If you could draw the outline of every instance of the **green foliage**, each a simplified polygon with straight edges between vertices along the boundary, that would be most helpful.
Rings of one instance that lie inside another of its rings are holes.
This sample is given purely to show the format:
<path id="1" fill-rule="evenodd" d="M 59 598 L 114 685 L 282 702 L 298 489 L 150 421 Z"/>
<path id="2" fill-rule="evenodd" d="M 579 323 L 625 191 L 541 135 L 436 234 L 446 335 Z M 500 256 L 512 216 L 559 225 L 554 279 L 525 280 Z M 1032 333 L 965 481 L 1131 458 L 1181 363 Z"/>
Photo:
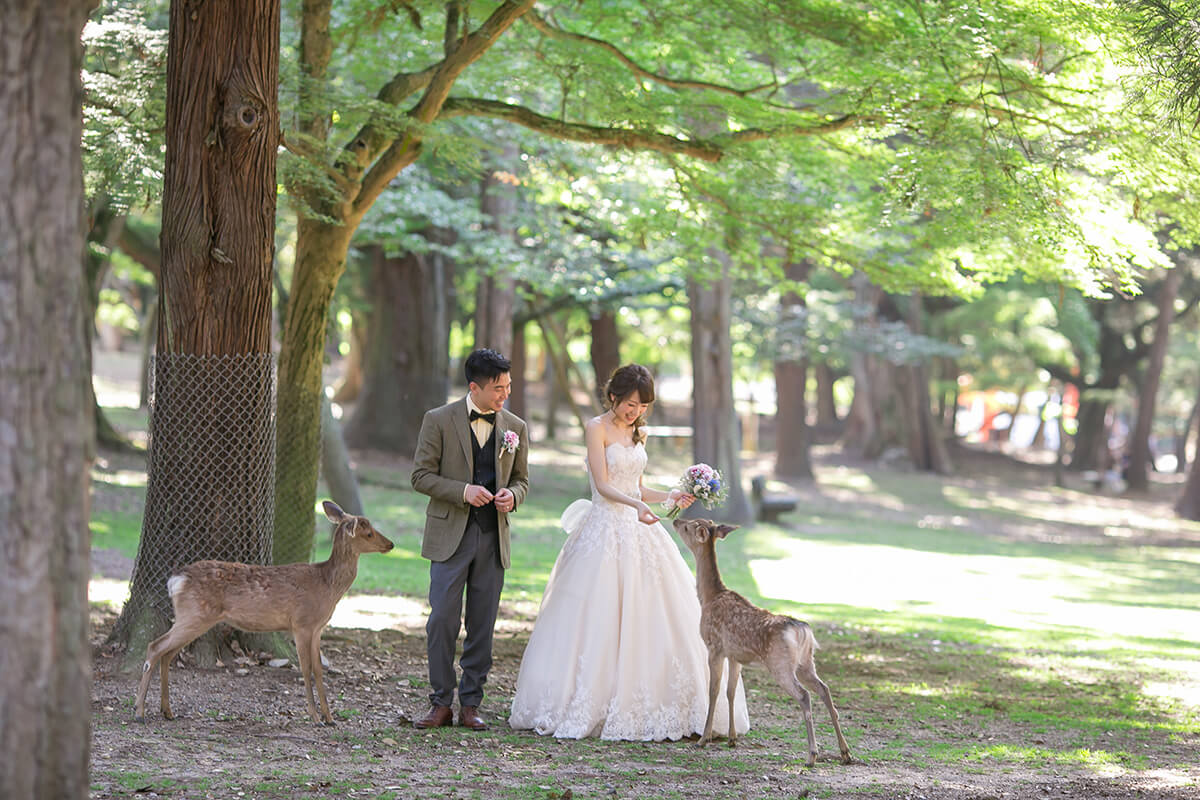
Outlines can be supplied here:
<path id="1" fill-rule="evenodd" d="M 104 192 L 117 209 L 148 205 L 161 193 L 164 150 L 165 106 L 166 37 L 163 3 L 146 1 L 129 3 L 105 2 L 83 29 L 85 56 L 82 75 L 84 88 L 84 125 L 83 142 L 85 193 L 89 198 Z"/>

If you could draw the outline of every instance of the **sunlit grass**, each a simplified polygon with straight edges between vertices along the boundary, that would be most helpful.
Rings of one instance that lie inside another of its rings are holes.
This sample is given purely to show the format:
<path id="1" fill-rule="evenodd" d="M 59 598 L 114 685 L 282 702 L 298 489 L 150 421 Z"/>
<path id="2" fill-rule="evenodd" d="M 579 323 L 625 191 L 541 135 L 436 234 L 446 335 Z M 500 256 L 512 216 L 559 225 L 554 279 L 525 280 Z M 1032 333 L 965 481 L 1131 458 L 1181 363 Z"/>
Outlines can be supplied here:
<path id="1" fill-rule="evenodd" d="M 1191 742 L 1200 718 L 1200 554 L 1194 546 L 1129 544 L 1120 532 L 1128 527 L 1194 536 L 1196 525 L 1173 520 L 1148 505 L 1102 498 L 1097 507 L 1071 508 L 1089 498 L 1047 487 L 990 487 L 980 490 L 934 476 L 838 467 L 818 470 L 817 502 L 804 503 L 780 525 L 748 524 L 718 544 L 718 559 L 727 584 L 763 606 L 812 621 L 822 645 L 819 666 L 850 722 L 845 727 L 853 749 L 869 763 L 960 764 L 964 771 L 1015 768 L 1153 772 L 1147 764 L 1148 741 Z M 403 464 L 361 470 L 361 492 L 367 515 L 396 545 L 391 554 L 363 556 L 352 592 L 339 606 L 333 625 L 348 627 L 420 626 L 425 618 L 429 563 L 420 554 L 426 499 L 412 490 Z M 533 455 L 531 496 L 512 521 L 512 567 L 506 574 L 501 625 L 516 634 L 527 630 L 565 535 L 558 524 L 561 510 L 588 491 L 579 442 L 540 443 Z M 93 486 L 109 500 L 92 514 L 93 546 L 136 556 L 145 475 L 128 469 L 95 471 Z M 752 703 L 791 704 L 764 673 L 747 672 Z M 687 462 L 686 453 L 657 453 L 649 482 L 668 485 Z M 750 735 L 795 742 L 800 728 L 763 726 Z M 315 560 L 328 557 L 330 524 L 318 515 Z M 711 764 L 733 772 L 746 767 L 737 756 L 714 750 Z M 121 582 L 106 581 L 93 587 L 106 603 L 123 596 Z M 795 751 L 784 746 L 778 763 L 798 769 Z M 818 736 L 827 743 L 832 733 L 818 708 Z M 1072 526 L 1102 533 L 1090 538 L 1065 535 Z M 996 727 L 1000 736 L 973 736 Z"/>

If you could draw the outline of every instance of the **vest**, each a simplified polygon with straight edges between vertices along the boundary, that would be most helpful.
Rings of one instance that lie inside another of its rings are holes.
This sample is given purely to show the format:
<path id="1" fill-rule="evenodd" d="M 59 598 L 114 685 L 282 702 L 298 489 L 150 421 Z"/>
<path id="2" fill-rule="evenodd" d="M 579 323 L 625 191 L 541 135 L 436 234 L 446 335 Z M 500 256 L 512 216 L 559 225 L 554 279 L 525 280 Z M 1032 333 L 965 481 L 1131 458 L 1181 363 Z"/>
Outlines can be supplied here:
<path id="1" fill-rule="evenodd" d="M 473 431 L 470 435 L 473 455 L 473 470 L 472 483 L 483 486 L 494 494 L 497 490 L 496 453 L 496 432 L 497 426 L 493 425 L 491 433 L 482 446 L 478 443 Z M 498 513 L 493 502 L 482 507 L 469 506 L 469 521 L 474 521 L 483 531 L 498 531 Z"/>

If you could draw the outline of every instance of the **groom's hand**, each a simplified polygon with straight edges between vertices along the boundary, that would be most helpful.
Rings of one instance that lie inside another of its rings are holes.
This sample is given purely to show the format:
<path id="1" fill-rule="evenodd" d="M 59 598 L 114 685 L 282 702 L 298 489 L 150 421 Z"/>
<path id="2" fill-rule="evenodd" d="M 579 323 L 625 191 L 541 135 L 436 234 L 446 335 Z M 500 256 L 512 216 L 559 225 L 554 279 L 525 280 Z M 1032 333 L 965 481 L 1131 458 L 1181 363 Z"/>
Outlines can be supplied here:
<path id="1" fill-rule="evenodd" d="M 490 503 L 494 499 L 492 493 L 482 486 L 473 484 L 467 486 L 464 497 L 467 503 L 476 507 L 481 507 Z"/>
<path id="2" fill-rule="evenodd" d="M 498 511 L 507 513 L 512 511 L 515 506 L 515 497 L 511 490 L 506 487 L 498 490 L 494 497 L 495 504 Z"/>

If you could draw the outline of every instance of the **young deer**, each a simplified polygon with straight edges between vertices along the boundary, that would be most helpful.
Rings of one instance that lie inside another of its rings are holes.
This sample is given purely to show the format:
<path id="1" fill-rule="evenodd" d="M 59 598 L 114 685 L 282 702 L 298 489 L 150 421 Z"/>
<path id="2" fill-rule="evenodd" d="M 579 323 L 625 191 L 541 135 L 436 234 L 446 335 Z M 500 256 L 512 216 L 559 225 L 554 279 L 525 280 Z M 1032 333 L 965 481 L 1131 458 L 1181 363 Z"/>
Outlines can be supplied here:
<path id="1" fill-rule="evenodd" d="M 759 609 L 739 594 L 727 588 L 720 577 L 715 557 L 715 539 L 724 537 L 737 527 L 705 520 L 680 518 L 674 521 L 674 527 L 695 557 L 697 569 L 697 589 L 701 607 L 700 633 L 708 649 L 710 674 L 708 715 L 700 746 L 711 740 L 715 707 L 725 660 L 729 665 L 727 691 L 730 714 L 729 745 L 736 746 L 736 734 L 733 722 L 734 697 L 742 665 L 758 661 L 764 664 L 783 689 L 801 705 L 806 727 L 809 750 L 807 766 L 814 766 L 817 752 L 809 690 L 819 693 L 830 713 L 844 765 L 851 763 L 851 758 L 828 687 L 818 676 L 813 657 L 817 643 L 808 623 Z"/>
<path id="2" fill-rule="evenodd" d="M 156 665 L 161 664 L 161 711 L 165 719 L 173 719 L 168 696 L 168 672 L 170 663 L 180 650 L 220 621 L 242 630 L 254 632 L 291 631 L 295 640 L 309 714 L 315 723 L 322 724 L 313 700 L 311 683 L 315 683 L 324 722 L 333 725 L 324 690 L 319 641 L 336 605 L 356 577 L 359 554 L 390 551 L 394 545 L 364 517 L 347 514 L 329 500 L 322 504 L 327 517 L 336 524 L 331 557 L 325 562 L 266 566 L 216 561 L 200 561 L 184 567 L 166 581 L 176 617 L 172 629 L 149 644 L 136 698 L 135 719 L 143 722 L 145 715 L 144 700 Z"/>

